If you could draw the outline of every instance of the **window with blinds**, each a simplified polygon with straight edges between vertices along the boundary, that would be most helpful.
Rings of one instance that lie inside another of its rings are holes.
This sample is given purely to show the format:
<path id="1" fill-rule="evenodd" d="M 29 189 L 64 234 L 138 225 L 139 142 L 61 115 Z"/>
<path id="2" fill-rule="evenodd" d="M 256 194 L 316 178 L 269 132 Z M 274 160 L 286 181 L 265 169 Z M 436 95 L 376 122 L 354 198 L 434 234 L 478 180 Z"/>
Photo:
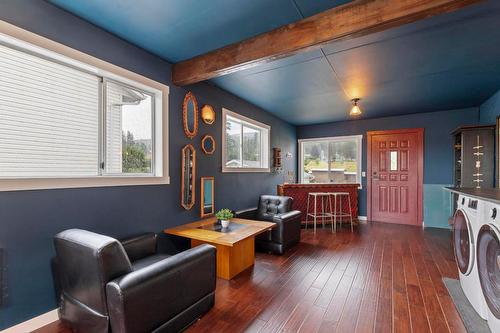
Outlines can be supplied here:
<path id="1" fill-rule="evenodd" d="M 49 59 L 27 51 L 0 44 L 0 178 L 71 178 L 130 175 L 154 175 L 154 122 L 154 95 L 121 83 L 109 81 L 105 78 L 76 67 Z"/>
<path id="2" fill-rule="evenodd" d="M 98 151 L 99 91 L 99 77 L 23 52 L 1 45 L 0 46 L 0 177 L 68 177 L 97 176 L 99 159 Z"/>

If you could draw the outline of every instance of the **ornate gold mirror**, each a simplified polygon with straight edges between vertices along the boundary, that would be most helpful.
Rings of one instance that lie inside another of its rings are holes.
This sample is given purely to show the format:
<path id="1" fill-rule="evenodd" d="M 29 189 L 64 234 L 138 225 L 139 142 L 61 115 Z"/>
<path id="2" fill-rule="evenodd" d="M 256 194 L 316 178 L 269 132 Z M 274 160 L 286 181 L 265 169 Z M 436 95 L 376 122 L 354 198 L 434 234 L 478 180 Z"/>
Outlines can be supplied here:
<path id="1" fill-rule="evenodd" d="M 196 151 L 192 145 L 188 144 L 182 150 L 182 169 L 181 182 L 181 203 L 182 207 L 188 210 L 192 208 L 195 202 L 195 187 L 196 165 Z"/>
<path id="2" fill-rule="evenodd" d="M 184 96 L 183 107 L 183 125 L 184 131 L 187 137 L 191 139 L 197 135 L 198 131 L 198 107 L 196 97 L 191 93 L 193 92 L 189 92 Z"/>
<path id="3" fill-rule="evenodd" d="M 201 118 L 204 123 L 210 125 L 214 123 L 216 117 L 215 112 L 212 106 L 208 105 L 204 105 L 201 110 Z"/>
<path id="4" fill-rule="evenodd" d="M 209 155 L 213 154 L 216 148 L 216 144 L 214 138 L 210 135 L 205 135 L 202 140 L 201 142 L 201 146 L 204 153 Z"/>
<path id="5" fill-rule="evenodd" d="M 200 201 L 201 205 L 200 210 L 200 214 L 202 218 L 208 216 L 214 215 L 214 177 L 201 177 L 201 192 L 200 196 L 201 200 Z"/>

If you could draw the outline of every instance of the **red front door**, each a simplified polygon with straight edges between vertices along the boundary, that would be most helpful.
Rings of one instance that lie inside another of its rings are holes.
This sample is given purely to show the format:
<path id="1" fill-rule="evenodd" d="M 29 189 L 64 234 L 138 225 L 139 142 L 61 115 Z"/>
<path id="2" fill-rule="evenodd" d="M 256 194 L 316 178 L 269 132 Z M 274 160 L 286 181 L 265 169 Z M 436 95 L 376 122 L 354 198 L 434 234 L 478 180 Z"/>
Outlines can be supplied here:
<path id="1" fill-rule="evenodd" d="M 423 173 L 423 129 L 410 129 L 368 132 L 368 219 L 372 221 L 414 225 L 422 225 L 422 195 Z"/>

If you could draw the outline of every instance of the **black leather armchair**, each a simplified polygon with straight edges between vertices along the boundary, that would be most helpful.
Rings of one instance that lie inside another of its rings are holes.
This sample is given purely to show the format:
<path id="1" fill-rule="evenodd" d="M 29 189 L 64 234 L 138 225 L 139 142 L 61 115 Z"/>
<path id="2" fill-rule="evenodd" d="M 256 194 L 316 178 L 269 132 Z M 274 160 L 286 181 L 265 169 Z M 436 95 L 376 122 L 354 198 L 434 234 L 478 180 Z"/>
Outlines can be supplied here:
<path id="1" fill-rule="evenodd" d="M 214 306 L 216 279 L 216 249 L 209 245 L 202 245 L 172 256 L 157 252 L 157 235 L 153 233 L 146 234 L 119 242 L 112 238 L 80 229 L 70 229 L 57 234 L 54 240 L 56 255 L 55 262 L 58 281 L 60 288 L 60 303 L 59 314 L 62 321 L 77 332 L 105 333 L 112 332 L 128 333 L 143 332 L 177 332 L 182 330 Z"/>
<path id="2" fill-rule="evenodd" d="M 301 212 L 297 210 L 292 210 L 293 198 L 284 196 L 265 195 L 261 195 L 259 200 L 258 207 L 236 212 L 236 217 L 276 223 L 276 227 L 271 230 L 256 237 L 256 246 L 257 250 L 282 254 L 289 248 L 300 241 L 301 227 Z"/>

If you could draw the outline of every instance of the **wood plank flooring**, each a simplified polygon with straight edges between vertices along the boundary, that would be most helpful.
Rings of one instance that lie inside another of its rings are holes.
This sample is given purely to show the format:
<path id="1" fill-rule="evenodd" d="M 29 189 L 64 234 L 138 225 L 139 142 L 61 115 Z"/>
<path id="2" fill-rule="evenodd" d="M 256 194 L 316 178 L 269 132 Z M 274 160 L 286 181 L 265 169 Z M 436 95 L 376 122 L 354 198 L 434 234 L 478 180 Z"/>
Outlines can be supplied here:
<path id="1" fill-rule="evenodd" d="M 461 320 L 442 281 L 442 277 L 458 278 L 451 245 L 451 232 L 440 229 L 423 229 L 415 227 L 377 223 L 361 224 L 353 234 L 346 228 L 334 235 L 326 229 L 318 229 L 316 236 L 309 230 L 303 230 L 301 243 L 282 256 L 257 253 L 255 266 L 230 281 L 218 280 L 215 307 L 186 331 L 190 333 L 199 332 L 360 332 L 466 332 Z M 69 333 L 61 324 L 53 324 L 37 331 L 39 333 Z"/>

